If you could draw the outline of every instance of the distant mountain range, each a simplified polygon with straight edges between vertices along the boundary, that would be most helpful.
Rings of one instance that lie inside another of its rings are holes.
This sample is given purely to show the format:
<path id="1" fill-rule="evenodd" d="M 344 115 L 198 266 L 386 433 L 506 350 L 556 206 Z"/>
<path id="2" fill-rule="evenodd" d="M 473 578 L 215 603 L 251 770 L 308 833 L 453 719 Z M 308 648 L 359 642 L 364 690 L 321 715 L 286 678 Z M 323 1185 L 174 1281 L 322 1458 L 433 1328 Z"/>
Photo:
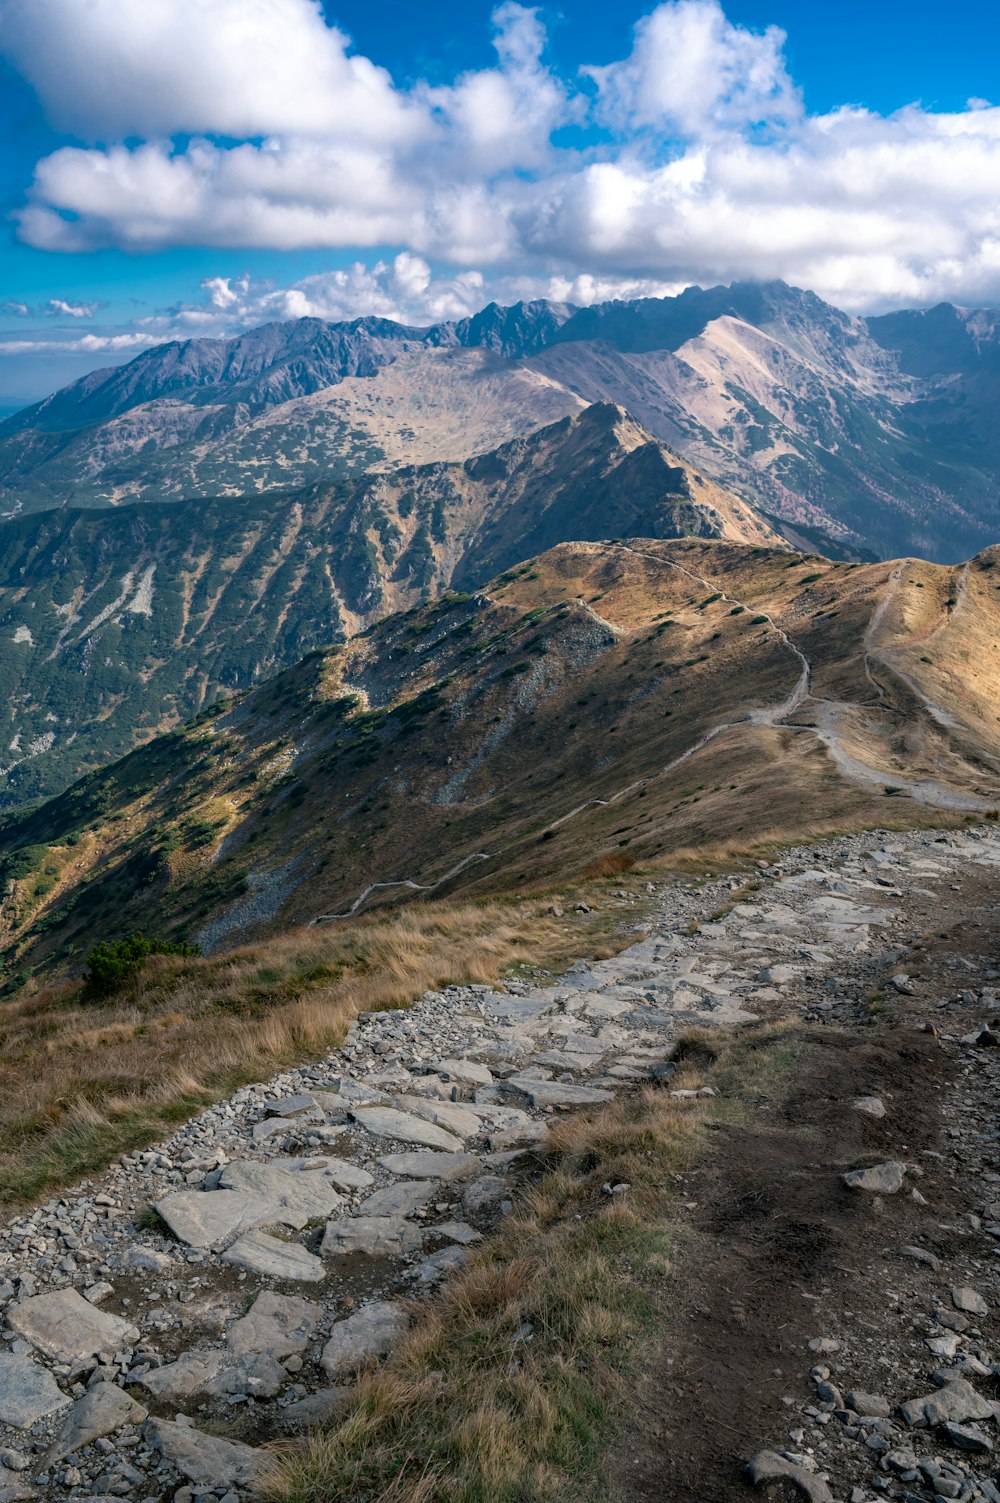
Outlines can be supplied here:
<path id="1" fill-rule="evenodd" d="M 371 318 L 335 325 L 312 319 L 267 325 L 234 339 L 201 339 L 160 345 L 123 366 L 94 373 L 0 423 L 0 807 L 41 797 L 197 712 L 220 695 L 247 688 L 303 656 L 448 589 L 474 590 L 494 574 L 559 543 L 621 537 L 707 537 L 864 560 L 907 553 L 951 561 L 1000 538 L 1000 314 L 944 307 L 857 320 L 784 283 L 747 284 L 582 308 L 542 301 L 488 307 L 472 318 L 422 329 Z"/>
<path id="2" fill-rule="evenodd" d="M 113 370 L 96 372 L 0 424 L 0 509 L 11 514 L 49 508 L 281 490 L 408 463 L 465 460 L 600 400 L 615 403 L 697 469 L 780 523 L 790 537 L 833 555 L 868 557 L 917 554 L 943 562 L 967 555 L 1000 536 L 1000 432 L 993 420 L 1000 377 L 1000 314 L 950 307 L 859 320 L 781 282 L 688 290 L 676 298 L 609 302 L 585 309 L 541 301 L 485 309 L 472 318 L 421 329 L 372 318 L 334 325 L 311 319 L 269 325 L 229 340 L 199 339 L 162 345 Z"/>
<path id="3" fill-rule="evenodd" d="M 193 714 L 220 695 L 247 687 L 388 614 L 454 587 L 472 589 L 533 553 L 568 539 L 597 540 L 612 535 L 725 537 L 762 546 L 782 541 L 746 504 L 693 472 L 610 403 L 597 405 L 467 461 L 414 466 L 280 492 L 123 506 L 110 511 L 75 507 L 29 515 L 0 525 L 0 807 L 46 794 Z"/>

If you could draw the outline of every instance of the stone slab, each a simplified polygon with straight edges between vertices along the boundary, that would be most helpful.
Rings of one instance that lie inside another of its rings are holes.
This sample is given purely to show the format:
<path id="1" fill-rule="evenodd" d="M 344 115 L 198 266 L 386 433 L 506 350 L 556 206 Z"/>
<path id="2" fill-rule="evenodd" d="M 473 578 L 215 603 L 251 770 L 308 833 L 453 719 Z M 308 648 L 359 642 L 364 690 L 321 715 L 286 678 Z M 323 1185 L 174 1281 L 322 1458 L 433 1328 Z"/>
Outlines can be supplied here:
<path id="1" fill-rule="evenodd" d="M 351 1253 L 363 1253 L 375 1256 L 403 1256 L 419 1250 L 422 1244 L 421 1231 L 401 1217 L 384 1217 L 359 1216 L 328 1223 L 320 1249 L 323 1258 Z"/>
<path id="2" fill-rule="evenodd" d="M 416 1179 L 435 1179 L 446 1181 L 458 1178 L 472 1172 L 478 1167 L 479 1161 L 475 1154 L 466 1152 L 415 1151 L 382 1156 L 378 1159 L 379 1164 L 393 1174 Z"/>
<path id="3" fill-rule="evenodd" d="M 200 1490 L 209 1491 L 230 1487 L 252 1487 L 263 1471 L 266 1459 L 251 1446 L 206 1434 L 192 1426 L 166 1420 L 149 1420 L 144 1428 L 144 1435 L 176 1469 Z"/>
<path id="4" fill-rule="evenodd" d="M 54 1443 L 46 1455 L 46 1463 L 50 1466 L 72 1453 L 100 1438 L 107 1436 L 127 1425 L 139 1425 L 148 1417 L 146 1408 L 116 1385 L 109 1382 L 100 1382 L 75 1403 L 61 1426 Z"/>
<path id="5" fill-rule="evenodd" d="M 461 1151 L 464 1145 L 461 1139 L 435 1124 L 409 1113 L 386 1107 L 363 1107 L 354 1109 L 352 1115 L 359 1125 L 375 1136 L 413 1144 L 420 1147 L 441 1149 L 449 1151 Z"/>
<path id="6" fill-rule="evenodd" d="M 391 1302 L 379 1301 L 364 1307 L 355 1314 L 335 1324 L 322 1355 L 321 1364 L 329 1376 L 338 1377 L 364 1364 L 369 1358 L 387 1355 L 399 1342 L 408 1328 L 408 1319 L 400 1306 Z"/>
<path id="7" fill-rule="evenodd" d="M 69 1407 L 73 1401 L 61 1392 L 51 1374 L 29 1356 L 0 1352 L 0 1422 L 21 1429 L 27 1429 L 40 1420 Z"/>
<path id="8" fill-rule="evenodd" d="M 282 1280 L 304 1282 L 321 1282 L 326 1275 L 321 1260 L 297 1243 L 283 1241 L 255 1228 L 241 1237 L 221 1254 L 222 1261 L 267 1276 Z"/>
<path id="9" fill-rule="evenodd" d="M 139 1339 L 139 1330 L 126 1321 L 92 1306 L 75 1290 L 67 1289 L 32 1297 L 7 1308 L 6 1316 L 11 1327 L 52 1360 L 76 1366 L 86 1363 L 92 1358 L 110 1356 Z"/>
<path id="10" fill-rule="evenodd" d="M 300 1297 L 276 1294 L 267 1290 L 260 1294 L 246 1315 L 232 1325 L 226 1334 L 226 1344 L 235 1353 L 263 1353 L 279 1361 L 304 1351 L 323 1318 L 323 1308 L 318 1304 Z"/>

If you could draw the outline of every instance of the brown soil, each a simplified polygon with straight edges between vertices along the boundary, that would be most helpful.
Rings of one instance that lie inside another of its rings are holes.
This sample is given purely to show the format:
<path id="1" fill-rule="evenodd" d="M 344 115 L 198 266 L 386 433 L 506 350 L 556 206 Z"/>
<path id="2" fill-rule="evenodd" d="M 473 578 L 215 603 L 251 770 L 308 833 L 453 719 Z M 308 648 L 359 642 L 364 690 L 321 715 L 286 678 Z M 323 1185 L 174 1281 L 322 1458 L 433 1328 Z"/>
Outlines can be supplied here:
<path id="1" fill-rule="evenodd" d="M 997 982 L 998 933 L 995 879 L 979 870 L 956 889 L 910 898 L 903 948 L 860 959 L 852 979 L 858 1025 L 837 1029 L 803 1025 L 795 1035 L 802 1053 L 793 1079 L 752 1123 L 717 1127 L 712 1151 L 686 1186 L 693 1208 L 679 1262 L 680 1300 L 638 1395 L 635 1422 L 620 1438 L 609 1465 L 615 1497 L 627 1503 L 722 1503 L 759 1496 L 743 1477 L 746 1461 L 760 1449 L 787 1447 L 789 1429 L 802 1423 L 801 1408 L 816 1401 L 809 1368 L 827 1359 L 851 1367 L 856 1385 L 882 1392 L 888 1365 L 926 1371 L 926 1352 L 886 1303 L 886 1257 L 899 1244 L 920 1243 L 946 1260 L 964 1253 L 974 1163 L 951 1141 L 962 1050 L 922 1030 L 930 1021 L 940 1033 L 962 1036 L 998 1010 L 972 1001 L 961 989 Z M 933 1216 L 904 1194 L 882 1200 L 849 1192 L 839 1178 L 845 1167 L 896 1158 L 920 1166 L 920 1190 L 933 1208 Z M 901 1310 L 927 1301 L 934 1280 L 925 1267 L 892 1259 L 894 1287 L 905 1290 Z M 913 998 L 882 992 L 884 1013 L 872 1024 L 864 1000 L 901 968 L 918 984 Z M 964 1073 L 961 1094 L 990 1116 L 996 1108 L 988 1087 Z M 878 1121 L 857 1114 L 850 1103 L 865 1094 L 892 1101 L 888 1116 Z M 810 1352 L 808 1340 L 824 1335 L 847 1339 L 847 1349 L 833 1360 Z M 778 1489 L 768 1496 L 798 1496 Z"/>

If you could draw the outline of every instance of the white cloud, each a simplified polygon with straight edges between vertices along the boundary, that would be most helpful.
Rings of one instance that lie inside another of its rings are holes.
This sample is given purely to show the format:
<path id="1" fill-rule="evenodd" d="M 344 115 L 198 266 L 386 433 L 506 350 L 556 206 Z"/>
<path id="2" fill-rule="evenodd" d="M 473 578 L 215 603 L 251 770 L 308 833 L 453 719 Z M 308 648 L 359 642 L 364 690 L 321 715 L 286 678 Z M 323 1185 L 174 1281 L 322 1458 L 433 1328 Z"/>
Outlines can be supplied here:
<path id="1" fill-rule="evenodd" d="M 99 302 L 79 302 L 53 297 L 48 300 L 45 311 L 52 316 L 59 316 L 77 319 L 88 319 L 93 317 L 103 304 Z"/>
<path id="2" fill-rule="evenodd" d="M 420 320 L 454 316 L 489 295 L 535 289 L 586 302 L 597 289 L 671 290 L 688 283 L 781 276 L 855 309 L 948 297 L 967 302 L 1000 299 L 1000 109 L 976 99 L 964 110 L 941 114 L 913 104 L 887 118 L 855 107 L 809 116 L 786 66 L 780 29 L 753 31 L 729 22 L 717 0 L 666 0 L 638 22 L 628 56 L 595 64 L 571 82 L 551 69 L 537 11 L 508 1 L 494 13 L 497 66 L 463 74 L 448 86 L 400 88 L 374 63 L 355 56 L 310 0 L 0 0 L 0 44 L 34 84 L 51 115 L 81 138 L 41 160 L 19 224 L 23 239 L 43 248 L 78 253 L 109 245 L 139 252 L 184 245 L 373 251 L 381 258 L 276 290 L 216 279 L 205 286 L 206 302 L 175 313 L 183 327 L 235 327 L 240 320 L 308 313 L 333 318 L 372 312 Z"/>
<path id="3" fill-rule="evenodd" d="M 729 23 L 718 0 L 681 0 L 661 6 L 637 24 L 633 51 L 627 59 L 609 66 L 585 68 L 598 87 L 603 115 L 618 128 L 651 127 L 690 138 L 714 131 L 795 120 L 803 111 L 799 95 L 786 70 L 782 52 L 786 34 L 773 25 L 760 34 Z"/>
<path id="4" fill-rule="evenodd" d="M 28 305 L 18 301 L 10 300 L 0 304 L 0 312 L 9 316 L 22 317 L 26 317 L 31 314 L 31 310 Z"/>
<path id="5" fill-rule="evenodd" d="M 72 340 L 55 340 L 29 339 L 0 341 L 0 355 L 14 355 L 48 353 L 111 354 L 138 351 L 160 342 L 163 336 L 147 332 L 133 332 L 110 335 L 84 335 Z"/>
<path id="6" fill-rule="evenodd" d="M 280 133 L 342 132 L 352 138 L 385 141 L 412 134 L 420 113 L 395 89 L 388 73 L 363 57 L 349 55 L 345 35 L 326 24 L 317 0 L 88 0 L 4 0 L 0 10 L 0 47 L 35 88 L 53 123 L 89 141 L 207 132 L 238 138 Z"/>

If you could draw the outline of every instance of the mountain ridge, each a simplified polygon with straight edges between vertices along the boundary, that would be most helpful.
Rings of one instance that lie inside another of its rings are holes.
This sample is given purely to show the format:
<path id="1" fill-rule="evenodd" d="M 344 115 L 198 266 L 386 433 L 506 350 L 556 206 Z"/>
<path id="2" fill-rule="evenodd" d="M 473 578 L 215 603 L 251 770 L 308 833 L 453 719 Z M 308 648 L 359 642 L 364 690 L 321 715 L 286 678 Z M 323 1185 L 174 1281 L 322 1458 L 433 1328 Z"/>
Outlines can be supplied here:
<path id="1" fill-rule="evenodd" d="M 500 575 L 473 594 L 453 593 L 382 620 L 338 647 L 315 652 L 263 685 L 94 773 L 48 803 L 0 824 L 0 859 L 8 885 L 1 910 L 9 969 L 68 965 L 93 938 L 133 929 L 185 932 L 207 948 L 404 899 L 564 881 L 595 860 L 655 859 L 663 850 L 775 839 L 779 831 L 937 822 L 988 815 L 1000 805 L 1000 742 L 993 689 L 1000 666 L 1000 553 L 990 549 L 958 569 L 909 560 L 860 565 L 723 540 L 567 543 Z"/>
<path id="2" fill-rule="evenodd" d="M 143 504 L 104 511 L 82 508 L 46 511 L 0 525 L 0 807 L 52 792 L 94 766 L 201 710 L 220 694 L 232 694 L 389 614 L 452 587 L 471 589 L 532 553 L 574 538 L 599 539 L 608 534 L 724 536 L 771 546 L 781 540 L 751 509 L 687 467 L 610 403 L 596 405 L 460 463 L 402 467 L 355 479 L 335 479 L 284 492 Z"/>
<path id="3" fill-rule="evenodd" d="M 91 376 L 0 424 L 0 497 L 8 515 L 72 502 L 90 505 L 284 489 L 335 474 L 345 478 L 406 463 L 463 460 L 603 399 L 622 406 L 689 464 L 799 536 L 823 538 L 826 553 L 888 557 L 917 552 L 941 562 L 966 557 L 1000 535 L 1000 440 L 991 417 L 1000 391 L 1000 321 L 987 310 L 940 309 L 859 319 L 828 305 L 812 293 L 773 282 L 688 290 L 674 298 L 621 300 L 582 308 L 540 300 L 486 308 L 467 319 L 417 328 L 377 318 L 330 325 L 315 319 L 270 324 L 228 340 L 190 340 L 147 351 L 125 366 Z"/>

